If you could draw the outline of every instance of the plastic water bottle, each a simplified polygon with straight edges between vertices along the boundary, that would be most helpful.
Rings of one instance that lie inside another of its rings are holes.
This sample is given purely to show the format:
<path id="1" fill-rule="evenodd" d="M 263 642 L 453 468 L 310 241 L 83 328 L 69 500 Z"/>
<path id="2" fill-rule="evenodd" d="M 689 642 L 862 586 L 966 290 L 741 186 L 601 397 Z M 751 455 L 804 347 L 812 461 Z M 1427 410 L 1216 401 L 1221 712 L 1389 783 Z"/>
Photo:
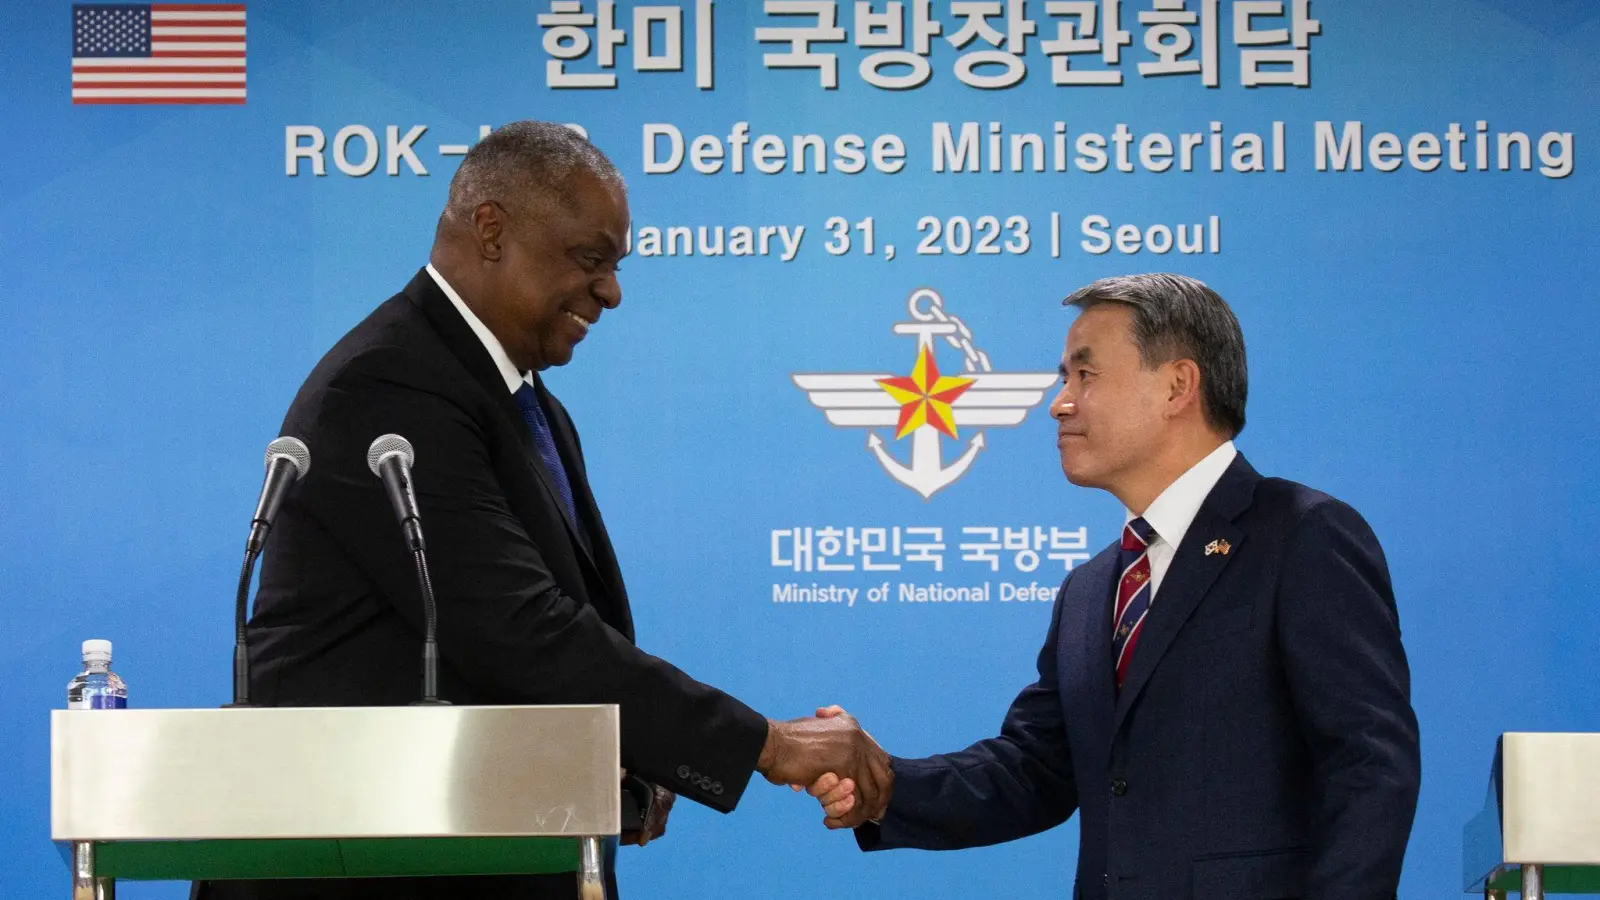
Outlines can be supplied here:
<path id="1" fill-rule="evenodd" d="M 127 707 L 127 688 L 121 677 L 111 671 L 112 645 L 109 640 L 91 640 L 83 641 L 82 648 L 83 670 L 68 683 L 68 709 L 119 709 Z"/>

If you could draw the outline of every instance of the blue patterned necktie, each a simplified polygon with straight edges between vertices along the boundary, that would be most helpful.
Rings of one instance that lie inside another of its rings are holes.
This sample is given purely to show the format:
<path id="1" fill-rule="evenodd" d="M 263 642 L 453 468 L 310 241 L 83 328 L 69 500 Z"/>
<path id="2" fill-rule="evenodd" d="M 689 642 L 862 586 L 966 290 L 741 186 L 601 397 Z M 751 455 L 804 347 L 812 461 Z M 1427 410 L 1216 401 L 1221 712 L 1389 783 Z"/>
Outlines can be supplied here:
<path id="1" fill-rule="evenodd" d="M 515 392 L 514 396 L 532 436 L 536 448 L 552 478 L 570 522 L 576 527 L 575 505 L 569 480 L 558 451 L 548 422 L 532 385 L 525 382 Z"/>

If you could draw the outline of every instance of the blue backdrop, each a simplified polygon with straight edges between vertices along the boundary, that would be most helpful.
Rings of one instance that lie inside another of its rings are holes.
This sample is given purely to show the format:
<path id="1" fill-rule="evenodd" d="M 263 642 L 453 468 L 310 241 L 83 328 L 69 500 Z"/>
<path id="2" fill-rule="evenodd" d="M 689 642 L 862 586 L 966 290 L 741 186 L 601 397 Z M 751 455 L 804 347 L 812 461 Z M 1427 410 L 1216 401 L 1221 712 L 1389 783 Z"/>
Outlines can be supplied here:
<path id="1" fill-rule="evenodd" d="M 1600 9 L 1587 0 L 1350 0 L 1283 7 L 1240 28 L 1233 2 L 1124 0 L 1115 18 L 1129 38 L 1064 56 L 1104 37 L 1113 3 L 1094 4 L 1095 30 L 1038 2 L 997 4 L 984 29 L 934 3 L 939 33 L 857 21 L 853 3 L 800 3 L 838 24 L 753 2 L 618 3 L 610 12 L 625 44 L 541 16 L 593 16 L 611 4 L 492 0 L 421 4 L 254 1 L 247 4 L 247 80 L 242 104 L 75 104 L 71 3 L 11 2 L 1 15 L 0 259 L 4 268 L 0 538 L 0 880 L 5 896 L 64 896 L 68 875 L 48 840 L 48 723 L 88 637 L 111 638 L 135 707 L 213 706 L 227 700 L 232 585 L 266 445 L 301 379 L 325 348 L 422 265 L 455 162 L 484 126 L 532 116 L 582 125 L 630 182 L 636 252 L 623 266 L 624 301 L 550 380 L 581 426 L 595 488 L 620 553 L 643 646 L 777 717 L 841 702 L 893 753 L 936 753 L 992 734 L 1011 696 L 1029 680 L 1050 603 L 1007 599 L 1019 586 L 1050 585 L 1113 537 L 1122 512 L 1109 497 L 1071 487 L 1060 475 L 1044 398 L 1071 316 L 1058 300 L 1092 278 L 1133 271 L 1176 270 L 1208 281 L 1235 307 L 1248 340 L 1253 390 L 1241 447 L 1259 469 L 1331 491 L 1367 515 L 1390 556 L 1422 728 L 1426 776 L 1401 895 L 1459 893 L 1461 824 L 1481 805 L 1494 737 L 1504 730 L 1596 730 L 1596 487 L 1597 190 L 1586 148 L 1600 117 Z M 758 783 L 731 817 L 682 803 L 665 842 L 622 853 L 623 882 L 654 897 L 814 897 L 847 885 L 884 898 L 1061 897 L 1071 882 L 1077 824 L 996 849 L 862 856 L 847 836 L 823 831 L 812 801 Z M 919 340 L 907 299 L 921 287 L 937 292 L 951 328 L 927 338 L 943 374 L 976 379 L 949 435 L 896 437 L 897 406 L 867 378 L 911 375 Z M 724 226 L 724 255 L 685 255 L 666 229 Z M 1186 45 L 1194 74 L 1148 75 L 1159 43 Z M 903 62 L 874 71 L 921 85 L 892 91 L 863 78 L 861 61 L 882 51 Z M 816 134 L 827 171 L 795 171 L 794 136 Z M 179 885 L 124 885 L 124 897 L 183 897 Z M 1167 225 L 1201 253 L 1151 252 L 1169 243 Z M 780 227 L 805 229 L 787 262 Z M 960 587 L 965 603 L 918 600 Z M 855 602 L 809 601 L 855 588 Z"/>

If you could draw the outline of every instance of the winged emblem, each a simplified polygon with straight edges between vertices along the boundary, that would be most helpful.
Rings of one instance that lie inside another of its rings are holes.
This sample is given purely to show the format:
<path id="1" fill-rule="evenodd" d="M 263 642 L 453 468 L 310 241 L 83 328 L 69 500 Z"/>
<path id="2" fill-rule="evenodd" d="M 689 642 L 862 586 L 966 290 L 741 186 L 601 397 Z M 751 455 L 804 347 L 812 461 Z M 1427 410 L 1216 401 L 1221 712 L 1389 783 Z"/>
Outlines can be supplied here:
<path id="1" fill-rule="evenodd" d="M 909 377 L 885 373 L 827 373 L 791 375 L 793 380 L 833 426 L 868 429 L 867 448 L 891 477 L 927 499 L 965 474 L 986 444 L 984 428 L 1018 426 L 1059 378 L 1055 372 L 994 372 L 986 353 L 976 347 L 966 323 L 945 311 L 942 297 L 931 288 L 921 288 L 911 293 L 907 304 L 913 320 L 895 324 L 894 333 L 918 338 L 918 352 Z M 936 338 L 963 351 L 963 373 L 959 376 L 941 375 L 935 354 Z M 890 453 L 878 429 L 891 430 L 891 440 L 912 439 L 909 459 L 903 463 Z M 943 461 L 942 439 L 961 440 L 963 428 L 973 430 L 958 457 L 947 466 Z"/>

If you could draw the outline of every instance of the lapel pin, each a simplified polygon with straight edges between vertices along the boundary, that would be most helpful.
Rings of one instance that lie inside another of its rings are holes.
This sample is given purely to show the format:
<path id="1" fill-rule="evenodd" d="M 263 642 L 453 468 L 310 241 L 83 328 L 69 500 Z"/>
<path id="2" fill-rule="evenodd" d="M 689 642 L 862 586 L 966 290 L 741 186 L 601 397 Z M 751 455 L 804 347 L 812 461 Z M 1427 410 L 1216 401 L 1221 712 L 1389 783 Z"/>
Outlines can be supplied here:
<path id="1" fill-rule="evenodd" d="M 1204 549 L 1205 556 L 1209 556 L 1220 553 L 1222 555 L 1227 556 L 1231 550 L 1231 545 L 1227 540 L 1221 539 L 1211 541 Z"/>

